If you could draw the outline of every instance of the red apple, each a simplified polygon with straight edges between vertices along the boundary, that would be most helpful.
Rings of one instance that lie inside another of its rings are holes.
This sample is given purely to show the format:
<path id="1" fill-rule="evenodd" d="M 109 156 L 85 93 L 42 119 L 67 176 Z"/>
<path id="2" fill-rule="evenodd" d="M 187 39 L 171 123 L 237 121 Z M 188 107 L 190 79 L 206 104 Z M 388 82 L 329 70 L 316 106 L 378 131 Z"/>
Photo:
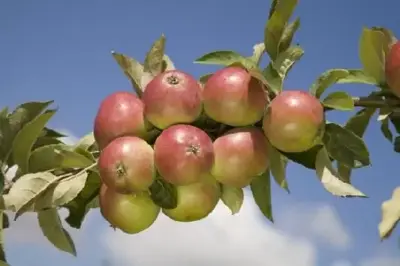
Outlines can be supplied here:
<path id="1" fill-rule="evenodd" d="M 151 146 L 145 141 L 137 137 L 127 136 L 123 137 L 120 137 L 114 140 L 105 147 L 99 156 L 98 165 L 99 172 L 102 180 L 108 187 L 122 193 L 139 191 L 143 191 L 148 189 L 155 179 L 156 173 L 154 162 L 154 152 Z"/>
<path id="2" fill-rule="evenodd" d="M 267 109 L 263 122 L 263 129 L 266 136 L 274 147 L 285 152 L 302 152 L 311 148 L 321 141 L 324 132 L 325 124 L 325 119 L 323 106 L 318 99 L 306 91 L 293 90 L 291 91 L 283 91 L 272 100 Z"/>
<path id="3" fill-rule="evenodd" d="M 168 182 L 175 185 L 188 185 L 199 181 L 204 175 L 208 174 L 213 164 L 214 156 L 212 140 L 210 138 L 204 131 L 196 127 L 189 125 L 180 124 L 178 125 L 174 125 L 164 130 L 156 140 L 154 146 L 154 155 L 156 168 L 163 179 Z"/>
<path id="4" fill-rule="evenodd" d="M 214 177 L 221 183 L 227 185 L 240 188 L 244 187 L 250 184 L 253 178 L 265 172 L 268 167 L 268 151 L 267 140 L 261 129 L 254 127 L 247 127 L 245 128 L 236 128 L 228 131 L 223 135 L 217 138 L 214 142 L 213 147 L 214 145 L 215 162 L 211 172 Z"/>
<path id="5" fill-rule="evenodd" d="M 94 127 L 94 135 L 100 149 L 102 149 L 115 138 L 128 135 L 135 136 L 146 139 L 147 137 L 147 125 L 144 116 L 144 106 L 141 100 L 133 93 L 120 91 L 121 92 L 116 92 L 106 97 L 101 103 L 95 118 Z"/>
<path id="6" fill-rule="evenodd" d="M 221 123 L 233 126 L 246 126 L 251 125 L 261 120 L 267 103 L 266 89 L 261 82 L 250 75 L 245 69 L 238 67 L 227 67 L 216 72 L 206 81 L 203 91 L 203 98 L 204 110 L 207 115 L 214 120 Z"/>
<path id="7" fill-rule="evenodd" d="M 385 68 L 386 80 L 387 83 L 392 92 L 399 97 L 400 97 L 400 41 L 397 41 L 396 43 L 392 45 L 390 50 L 386 58 Z"/>
<path id="8" fill-rule="evenodd" d="M 115 228 L 117 228 L 128 234 L 136 234 L 149 228 L 156 220 L 160 212 L 160 208 L 153 202 L 147 192 L 140 192 L 133 194 L 121 194 L 109 188 L 104 184 L 102 184 L 99 195 L 99 199 L 100 211 L 103 217 Z"/>
<path id="9" fill-rule="evenodd" d="M 201 94 L 202 88 L 196 79 L 187 73 L 177 70 L 169 70 L 158 75 L 148 83 L 142 96 L 142 100 L 145 106 L 144 109 L 145 116 L 151 124 L 160 129 L 164 129 L 174 124 L 183 123 L 192 123 L 199 117 L 202 111 L 202 105 Z"/>

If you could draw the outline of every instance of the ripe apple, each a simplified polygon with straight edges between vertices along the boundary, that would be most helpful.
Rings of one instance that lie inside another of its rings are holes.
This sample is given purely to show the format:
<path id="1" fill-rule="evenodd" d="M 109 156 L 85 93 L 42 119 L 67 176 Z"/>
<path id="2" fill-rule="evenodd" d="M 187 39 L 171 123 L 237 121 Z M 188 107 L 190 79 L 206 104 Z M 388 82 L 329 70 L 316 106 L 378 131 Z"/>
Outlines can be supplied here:
<path id="1" fill-rule="evenodd" d="M 261 129 L 254 127 L 245 127 L 243 128 L 236 128 L 228 131 L 223 135 L 217 138 L 214 142 L 213 147 L 214 145 L 215 162 L 211 172 L 216 179 L 218 181 L 223 184 L 235 187 L 242 188 L 250 184 L 253 178 L 265 172 L 268 167 L 268 151 L 267 140 Z"/>
<path id="2" fill-rule="evenodd" d="M 147 85 L 142 96 L 142 100 L 144 103 L 144 113 L 149 122 L 159 129 L 164 129 L 174 124 L 183 123 L 191 123 L 198 119 L 202 111 L 202 104 L 201 93 L 202 89 L 198 81 L 190 75 L 184 72 L 177 70 L 170 70 L 162 73 L 153 78 Z"/>
<path id="3" fill-rule="evenodd" d="M 160 212 L 160 208 L 153 202 L 147 192 L 140 192 L 133 194 L 121 194 L 109 188 L 104 184 L 101 185 L 99 196 L 100 211 L 102 215 L 113 227 L 118 228 L 124 232 L 130 234 L 135 234 L 143 231 L 149 228 L 156 220 Z"/>
<path id="4" fill-rule="evenodd" d="M 323 106 L 318 99 L 306 91 L 294 90 L 290 91 L 283 91 L 272 100 L 268 107 L 263 120 L 263 129 L 265 134 L 273 146 L 285 152 L 302 152 L 311 148 L 320 142 L 324 133 L 325 123 L 325 118 Z"/>
<path id="5" fill-rule="evenodd" d="M 131 136 L 124 136 L 115 139 L 104 148 L 99 157 L 98 164 L 99 173 L 103 182 L 109 187 L 121 193 L 123 193 L 147 190 L 156 178 L 156 172 L 154 164 L 154 152 L 151 146 L 145 141 L 137 137 Z"/>
<path id="6" fill-rule="evenodd" d="M 150 126 L 144 118 L 144 106 L 141 100 L 134 94 L 129 92 L 119 91 L 107 96 L 101 103 L 96 115 L 94 125 L 94 135 L 100 149 L 102 149 L 110 142 L 117 137 L 129 135 L 147 139 L 147 133 Z"/>
<path id="7" fill-rule="evenodd" d="M 220 187 L 218 183 L 211 175 L 207 175 L 199 182 L 192 184 L 184 186 L 177 186 L 177 207 L 173 209 L 163 209 L 163 213 L 171 219 L 176 221 L 183 222 L 191 222 L 200 220 L 208 216 L 215 208 L 220 198 Z"/>
<path id="8" fill-rule="evenodd" d="M 161 177 L 166 181 L 175 185 L 188 185 L 199 181 L 204 175 L 208 174 L 213 164 L 214 156 L 212 140 L 210 138 L 204 131 L 194 126 L 182 124 L 178 124 L 165 129 L 156 140 L 154 146 L 154 158 L 156 167 Z"/>
<path id="9" fill-rule="evenodd" d="M 267 102 L 266 90 L 262 83 L 258 80 L 251 76 L 251 74 L 241 67 L 232 66 L 224 68 L 214 73 L 207 81 L 204 86 L 203 93 L 203 99 L 204 111 L 209 117 L 218 122 L 232 126 L 246 126 L 254 124 L 262 119 Z"/>
<path id="10" fill-rule="evenodd" d="M 396 43 L 392 45 L 390 50 L 386 58 L 385 67 L 386 82 L 393 93 L 399 97 L 400 97 L 400 41 L 397 41 Z"/>

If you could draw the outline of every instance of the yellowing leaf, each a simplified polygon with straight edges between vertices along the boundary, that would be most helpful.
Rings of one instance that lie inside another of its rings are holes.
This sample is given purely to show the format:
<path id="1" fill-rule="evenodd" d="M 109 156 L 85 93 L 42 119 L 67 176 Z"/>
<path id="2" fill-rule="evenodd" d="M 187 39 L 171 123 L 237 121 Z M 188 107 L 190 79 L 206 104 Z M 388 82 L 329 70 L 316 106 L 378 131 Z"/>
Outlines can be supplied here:
<path id="1" fill-rule="evenodd" d="M 162 72 L 176 69 L 174 64 L 171 59 L 168 55 L 164 54 L 163 57 L 163 67 Z"/>
<path id="2" fill-rule="evenodd" d="M 162 34 L 160 38 L 154 42 L 151 48 L 146 55 L 146 59 L 145 57 L 143 72 L 151 73 L 154 77 L 163 71 L 163 63 L 166 39 L 164 35 Z"/>
<path id="3" fill-rule="evenodd" d="M 273 63 L 273 66 L 282 79 L 287 75 L 291 68 L 296 62 L 300 60 L 304 53 L 304 51 L 301 47 L 297 46 L 294 46 L 290 47 L 282 53 L 281 52 Z"/>
<path id="4" fill-rule="evenodd" d="M 393 192 L 392 197 L 388 200 L 383 202 L 381 208 L 382 215 L 381 220 L 378 227 L 379 231 L 380 238 L 383 239 L 389 237 L 391 233 L 395 228 L 397 224 L 400 220 L 400 187 L 397 187 Z"/>
<path id="5" fill-rule="evenodd" d="M 72 239 L 68 232 L 63 228 L 59 215 L 56 209 L 47 209 L 49 210 L 40 211 L 38 214 L 38 219 L 40 227 L 45 237 L 57 248 L 62 251 L 67 252 L 75 256 L 76 256 L 76 249 Z"/>
<path id="6" fill-rule="evenodd" d="M 239 212 L 242 206 L 244 199 L 244 194 L 243 189 L 225 185 L 222 185 L 222 192 L 221 199 L 226 206 L 231 210 L 232 214 L 233 215 Z"/>
<path id="7" fill-rule="evenodd" d="M 316 159 L 315 166 L 317 175 L 325 189 L 329 192 L 335 196 L 350 197 L 366 197 L 366 195 L 351 185 L 340 180 L 337 173 L 333 167 L 331 162 L 327 151 L 324 146 L 318 153 Z"/>
<path id="8" fill-rule="evenodd" d="M 249 58 L 257 65 L 259 65 L 260 62 L 264 53 L 265 53 L 265 44 L 263 43 L 258 43 L 253 46 L 253 55 Z"/>

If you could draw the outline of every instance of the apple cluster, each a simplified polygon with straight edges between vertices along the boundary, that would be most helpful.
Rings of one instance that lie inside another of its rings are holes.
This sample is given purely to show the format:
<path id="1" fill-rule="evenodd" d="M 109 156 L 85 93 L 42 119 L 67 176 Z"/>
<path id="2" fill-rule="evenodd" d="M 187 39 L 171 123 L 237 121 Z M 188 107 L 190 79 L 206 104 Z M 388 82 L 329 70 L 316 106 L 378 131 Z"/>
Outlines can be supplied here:
<path id="1" fill-rule="evenodd" d="M 192 75 L 178 70 L 171 70 L 158 74 L 148 83 L 140 97 L 130 92 L 115 92 L 102 101 L 95 119 L 94 134 L 101 152 L 98 161 L 98 167 L 102 183 L 99 199 L 101 212 L 104 218 L 113 226 L 131 234 L 140 232 L 150 227 L 161 213 L 176 221 L 185 222 L 196 221 L 205 218 L 213 211 L 221 196 L 221 186 L 243 188 L 249 185 L 255 177 L 261 175 L 268 169 L 270 146 L 285 152 L 300 152 L 308 150 L 320 141 L 324 131 L 324 110 L 319 100 L 307 92 L 298 90 L 284 91 L 271 99 L 268 89 L 245 69 L 237 66 L 231 66 L 215 71 L 202 86 Z M 149 188 L 159 178 L 175 187 L 177 204 L 172 208 L 161 207 L 152 200 Z"/>

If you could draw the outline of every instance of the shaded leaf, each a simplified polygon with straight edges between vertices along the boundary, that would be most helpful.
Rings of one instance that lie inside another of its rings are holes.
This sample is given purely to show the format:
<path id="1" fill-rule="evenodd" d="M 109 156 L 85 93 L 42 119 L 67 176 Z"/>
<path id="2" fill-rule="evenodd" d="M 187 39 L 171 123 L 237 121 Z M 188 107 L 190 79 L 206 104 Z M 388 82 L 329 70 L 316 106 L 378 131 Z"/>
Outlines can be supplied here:
<path id="1" fill-rule="evenodd" d="M 338 110 L 346 111 L 350 111 L 354 110 L 354 102 L 351 96 L 347 93 L 343 91 L 337 91 L 329 94 L 323 101 L 323 105 L 326 107 L 332 108 Z"/>
<path id="2" fill-rule="evenodd" d="M 52 129 L 45 127 L 42 131 L 39 137 L 43 137 L 56 138 L 60 138 L 67 137 L 66 135 L 59 132 L 53 129 Z"/>
<path id="3" fill-rule="evenodd" d="M 267 22 L 264 32 L 264 41 L 266 49 L 270 57 L 274 62 L 279 53 L 279 46 L 286 26 L 289 20 L 293 13 L 298 1 L 296 0 L 287 0 L 285 1 L 277 1 L 276 6 L 275 4 L 274 10 L 270 18 Z"/>
<path id="4" fill-rule="evenodd" d="M 282 77 L 280 77 L 278 73 L 273 67 L 271 63 L 263 70 L 263 75 L 265 78 L 269 83 L 270 87 L 269 87 L 275 94 L 279 94 L 279 92 L 281 92 L 283 88 L 283 81 Z"/>
<path id="5" fill-rule="evenodd" d="M 175 70 L 176 68 L 170 57 L 168 55 L 164 54 L 163 57 L 162 68 L 162 72 L 166 71 Z"/>
<path id="6" fill-rule="evenodd" d="M 369 124 L 372 117 L 376 110 L 376 108 L 365 108 L 360 110 L 357 113 L 349 119 L 344 127 L 349 130 L 351 131 L 361 138 L 362 138 Z M 352 170 L 353 169 L 341 163 L 338 163 L 338 168 L 339 178 L 343 181 L 347 183 L 350 183 L 350 179 Z"/>
<path id="7" fill-rule="evenodd" d="M 60 140 L 56 138 L 50 137 L 39 137 L 34 144 L 32 148 L 33 151 L 41 147 L 49 145 L 62 144 L 64 143 Z"/>
<path id="8" fill-rule="evenodd" d="M 204 75 L 199 78 L 199 82 L 203 85 L 205 85 L 205 84 L 209 78 L 214 74 L 211 73 L 209 74 Z"/>
<path id="9" fill-rule="evenodd" d="M 400 153 L 400 136 L 397 136 L 394 141 L 393 148 L 395 152 Z"/>
<path id="10" fill-rule="evenodd" d="M 274 68 L 282 79 L 285 77 L 290 70 L 293 65 L 303 56 L 304 52 L 304 51 L 301 47 L 297 46 L 294 46 L 290 47 L 285 51 L 277 56 L 276 60 L 272 63 Z"/>
<path id="11" fill-rule="evenodd" d="M 279 53 L 281 53 L 287 50 L 290 46 L 292 42 L 294 36 L 297 30 L 299 29 L 300 25 L 300 18 L 296 18 L 293 22 L 287 25 L 284 30 L 282 35 L 279 47 Z"/>
<path id="12" fill-rule="evenodd" d="M 287 159 L 275 148 L 269 143 L 268 147 L 269 163 L 269 168 L 277 184 L 288 192 L 289 192 L 289 190 L 286 178 L 286 173 Z"/>
<path id="13" fill-rule="evenodd" d="M 7 266 L 10 264 L 7 264 L 7 260 L 5 252 L 4 243 L 4 229 L 8 227 L 5 226 L 4 222 L 4 217 L 7 217 L 5 213 L 2 211 L 1 210 L 1 215 L 3 218 L 3 219 L 0 219 L 0 266 Z M 7 222 L 8 224 L 8 220 L 7 218 Z"/>
<path id="14" fill-rule="evenodd" d="M 393 134 L 390 129 L 389 124 L 389 118 L 387 117 L 380 121 L 381 123 L 380 129 L 384 137 L 391 143 L 393 142 Z"/>
<path id="15" fill-rule="evenodd" d="M 13 142 L 13 149 L 12 151 L 14 163 L 18 165 L 19 169 L 24 173 L 28 172 L 29 163 L 29 159 L 31 152 L 33 146 L 41 132 L 47 123 L 52 117 L 56 113 L 55 109 L 44 113 L 38 116 L 34 119 L 25 125 L 18 133 L 15 138 Z"/>
<path id="16" fill-rule="evenodd" d="M 335 160 L 351 168 L 356 168 L 369 165 L 370 163 L 369 152 L 363 140 L 353 132 L 337 124 L 333 123 L 327 123 L 326 126 L 325 133 L 323 139 L 326 149 L 331 157 Z"/>
<path id="17" fill-rule="evenodd" d="M 312 85 L 310 89 L 310 93 L 314 95 L 315 97 L 320 98 L 321 96 L 325 91 L 325 90 L 334 84 L 339 80 L 341 80 L 347 77 L 348 77 L 349 73 L 346 69 L 332 69 L 327 71 L 320 75 L 317 79 Z"/>
<path id="18" fill-rule="evenodd" d="M 65 206 L 69 211 L 69 216 L 64 220 L 72 227 L 78 229 L 80 228 L 85 216 L 91 208 L 98 208 L 98 195 L 100 190 L 101 182 L 99 174 L 95 172 L 90 172 L 88 176 L 84 187 L 75 199 L 69 202 Z"/>
<path id="19" fill-rule="evenodd" d="M 325 189 L 329 192 L 335 196 L 350 197 L 367 197 L 363 193 L 351 185 L 340 180 L 337 172 L 333 168 L 332 163 L 330 160 L 328 152 L 326 148 L 321 148 L 317 155 L 315 168 L 317 175 Z"/>
<path id="20" fill-rule="evenodd" d="M 95 144 L 95 140 L 93 132 L 90 132 L 79 140 L 75 146 L 77 148 L 83 149 L 84 150 L 88 150 L 91 146 Z"/>
<path id="21" fill-rule="evenodd" d="M 151 48 L 146 55 L 145 60 L 143 66 L 143 71 L 149 73 L 150 73 L 154 76 L 158 75 L 158 74 L 162 73 L 163 69 L 163 64 L 165 47 L 166 39 L 164 35 L 162 33 L 161 37 L 154 42 Z"/>
<path id="22" fill-rule="evenodd" d="M 202 64 L 219 65 L 227 66 L 238 62 L 242 62 L 245 58 L 241 55 L 233 51 L 221 50 L 220 51 L 216 51 L 208 53 L 195 60 L 194 63 Z"/>
<path id="23" fill-rule="evenodd" d="M 278 2 L 278 0 L 272 0 L 270 8 L 269 13 L 268 19 L 270 19 L 272 15 L 275 11 L 276 6 Z"/>
<path id="24" fill-rule="evenodd" d="M 177 191 L 175 186 L 171 184 L 166 182 L 161 178 L 158 177 L 149 188 L 151 198 L 155 204 L 164 209 L 172 209 L 176 208 L 177 204 Z"/>
<path id="25" fill-rule="evenodd" d="M 391 234 L 400 220 L 400 187 L 398 187 L 394 189 L 394 190 L 391 198 L 383 202 L 381 206 L 381 214 L 382 212 L 381 220 L 378 227 L 380 238 L 383 239 L 388 238 Z"/>
<path id="26" fill-rule="evenodd" d="M 133 87 L 135 91 L 138 96 L 141 96 L 144 89 L 141 85 L 141 81 L 143 73 L 143 65 L 134 59 L 130 57 L 123 54 L 112 51 L 112 55 L 117 62 L 120 67 L 131 82 Z"/>
<path id="27" fill-rule="evenodd" d="M 260 176 L 255 177 L 251 183 L 250 186 L 254 200 L 257 205 L 266 218 L 268 218 L 271 222 L 275 221 L 273 219 L 272 209 L 271 192 L 271 186 L 270 175 L 269 171 L 266 171 L 265 173 Z"/>
<path id="28" fill-rule="evenodd" d="M 289 153 L 281 151 L 278 151 L 290 160 L 303 166 L 310 169 L 315 169 L 315 165 L 316 157 L 319 151 L 323 146 L 321 145 L 317 145 L 312 148 L 304 152 L 293 153 Z"/>
<path id="29" fill-rule="evenodd" d="M 224 204 L 231 210 L 232 214 L 233 215 L 239 212 L 242 206 L 244 199 L 244 194 L 243 189 L 225 185 L 221 185 L 222 189 L 221 199 Z"/>
<path id="30" fill-rule="evenodd" d="M 379 30 L 373 29 L 363 28 L 359 43 L 359 54 L 360 60 L 363 66 L 365 73 L 373 77 L 379 83 L 384 83 L 385 81 L 384 64 L 385 66 L 385 51 L 389 46 L 388 41 L 384 34 Z"/>
<path id="31" fill-rule="evenodd" d="M 54 145 L 49 145 L 41 147 L 37 149 L 32 152 L 29 161 L 29 169 L 32 173 L 45 171 L 55 169 L 80 168 L 84 168 L 90 166 L 94 161 L 79 153 L 75 151 L 73 151 L 73 147 L 68 146 L 64 144 L 58 144 Z"/>
<path id="32" fill-rule="evenodd" d="M 39 225 L 44 235 L 54 246 L 60 250 L 71 254 L 76 256 L 76 249 L 72 239 L 68 232 L 63 228 L 59 215 L 56 209 L 47 209 L 49 210 L 39 211 L 38 216 Z"/>
<path id="33" fill-rule="evenodd" d="M 370 85 L 378 85 L 377 81 L 373 77 L 368 75 L 361 69 L 348 69 L 348 75 L 345 77 L 341 78 L 336 81 L 338 84 L 355 83 L 367 84 Z"/>

